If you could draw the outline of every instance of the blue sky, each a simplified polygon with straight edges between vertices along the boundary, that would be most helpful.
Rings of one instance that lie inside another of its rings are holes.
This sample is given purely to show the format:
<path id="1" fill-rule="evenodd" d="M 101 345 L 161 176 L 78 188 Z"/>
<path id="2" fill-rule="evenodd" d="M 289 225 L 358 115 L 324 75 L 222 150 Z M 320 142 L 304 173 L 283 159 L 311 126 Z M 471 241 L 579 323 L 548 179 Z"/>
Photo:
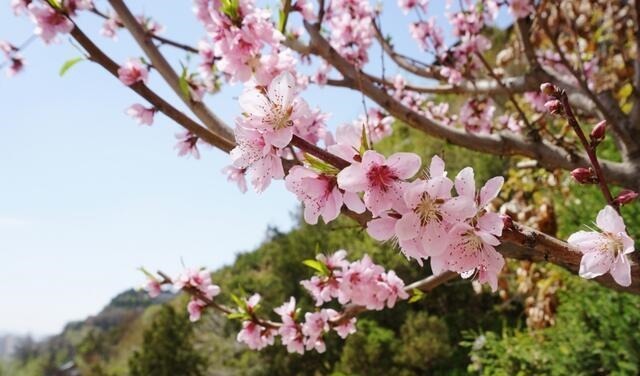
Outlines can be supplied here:
<path id="1" fill-rule="evenodd" d="M 180 271 L 182 260 L 187 265 L 214 268 L 232 262 L 237 252 L 251 249 L 260 243 L 268 225 L 289 229 L 298 203 L 279 181 L 260 196 L 252 192 L 243 195 L 219 173 L 228 162 L 228 156 L 216 150 L 204 150 L 202 160 L 178 158 L 173 148 L 179 127 L 160 114 L 152 127 L 140 127 L 124 114 L 124 109 L 135 102 L 146 103 L 96 65 L 86 62 L 78 64 L 62 79 L 57 72 L 65 61 L 80 54 L 64 37 L 60 44 L 46 47 L 38 40 L 25 51 L 27 65 L 25 73 L 12 79 L 0 78 L 0 299 L 0 330 L 41 335 L 59 332 L 65 323 L 96 313 L 119 291 L 142 284 L 144 277 L 136 270 L 139 266 L 174 273 Z M 204 34 L 191 12 L 189 0 L 173 7 L 151 7 L 152 0 L 128 2 L 138 14 L 145 10 L 166 27 L 165 35 L 180 41 L 196 41 Z M 312 89 L 304 94 L 309 103 L 331 113 L 331 127 L 355 118 L 363 111 L 359 97 L 350 91 Z M 84 15 L 78 24 L 117 61 L 142 54 L 124 32 L 116 43 L 99 35 L 100 21 L 92 15 Z M 0 38 L 19 44 L 30 36 L 33 25 L 26 18 L 15 18 L 7 5 L 0 8 Z M 406 52 L 414 50 L 404 19 L 393 1 L 386 1 L 383 27 Z M 207 100 L 210 107 L 230 124 L 239 111 L 236 100 L 240 87 L 234 87 Z M 175 96 L 163 85 L 159 76 L 151 75 L 151 86 L 176 104 Z M 433 14 L 444 15 L 443 1 L 433 1 Z M 168 57 L 176 64 L 183 55 L 167 47 Z M 379 53 L 374 49 L 372 70 L 377 67 Z M 387 73 L 394 74 L 396 69 L 388 62 Z M 96 1 L 103 10 L 104 2 Z"/>

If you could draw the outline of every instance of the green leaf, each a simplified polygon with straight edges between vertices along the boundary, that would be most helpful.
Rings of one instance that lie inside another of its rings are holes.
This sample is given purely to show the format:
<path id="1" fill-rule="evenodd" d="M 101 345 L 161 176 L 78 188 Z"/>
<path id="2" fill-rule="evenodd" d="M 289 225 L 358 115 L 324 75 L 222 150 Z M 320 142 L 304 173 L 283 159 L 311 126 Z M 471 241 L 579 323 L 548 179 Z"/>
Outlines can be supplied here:
<path id="1" fill-rule="evenodd" d="M 408 302 L 410 303 L 414 303 L 419 301 L 425 297 L 425 296 L 424 292 L 418 289 L 413 289 L 412 291 L 412 295 L 409 300 Z"/>
<path id="2" fill-rule="evenodd" d="M 361 156 L 362 155 L 368 150 L 370 149 L 369 143 L 367 137 L 366 128 L 366 124 L 363 124 L 361 136 L 361 144 L 359 152 Z"/>
<path id="3" fill-rule="evenodd" d="M 60 77 L 64 76 L 65 73 L 71 68 L 78 63 L 86 59 L 83 57 L 76 57 L 65 62 L 60 69 L 59 73 Z"/>
<path id="4" fill-rule="evenodd" d="M 179 79 L 179 86 L 182 93 L 187 99 L 190 99 L 190 95 L 189 84 L 187 78 L 188 76 L 187 69 L 184 65 L 183 68 L 182 73 Z"/>
<path id="5" fill-rule="evenodd" d="M 154 280 L 156 280 L 155 276 L 149 272 L 143 267 L 140 267 L 139 270 L 148 278 Z"/>
<path id="6" fill-rule="evenodd" d="M 249 319 L 249 315 L 248 315 L 244 312 L 232 312 L 234 313 L 227 314 L 227 318 L 230 319 L 237 319 L 242 320 Z"/>
<path id="7" fill-rule="evenodd" d="M 325 264 L 319 261 L 311 259 L 308 259 L 301 262 L 305 265 L 315 270 L 321 274 L 321 275 L 326 276 L 330 275 L 330 271 Z"/>
<path id="8" fill-rule="evenodd" d="M 231 298 L 238 307 L 244 311 L 246 311 L 246 304 L 245 300 L 242 299 L 232 293 L 230 296 Z"/>
<path id="9" fill-rule="evenodd" d="M 284 33 L 284 29 L 286 28 L 286 23 L 287 17 L 284 11 L 285 10 L 280 10 L 279 13 L 278 30 L 279 30 Z"/>
<path id="10" fill-rule="evenodd" d="M 238 18 L 238 13 L 239 1 L 237 0 L 222 0 L 221 2 L 221 6 L 220 8 L 221 12 L 228 16 L 232 21 L 236 21 Z"/>
<path id="11" fill-rule="evenodd" d="M 284 34 L 285 32 L 287 22 L 290 10 L 291 10 L 291 0 L 283 0 L 283 6 L 281 10 L 279 11 L 279 15 L 278 30 Z"/>
<path id="12" fill-rule="evenodd" d="M 62 9 L 62 7 L 60 3 L 56 0 L 47 0 L 47 1 L 50 5 L 56 9 Z"/>
<path id="13" fill-rule="evenodd" d="M 321 173 L 328 175 L 337 175 L 339 172 L 339 170 L 333 166 L 305 152 L 305 160 L 309 165 L 313 169 Z"/>

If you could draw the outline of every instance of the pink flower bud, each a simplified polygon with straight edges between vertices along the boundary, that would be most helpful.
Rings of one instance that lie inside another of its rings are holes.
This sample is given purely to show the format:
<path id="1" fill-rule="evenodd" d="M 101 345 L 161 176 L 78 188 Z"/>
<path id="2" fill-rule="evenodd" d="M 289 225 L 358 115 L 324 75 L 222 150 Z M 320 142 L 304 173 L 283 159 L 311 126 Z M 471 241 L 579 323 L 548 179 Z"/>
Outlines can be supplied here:
<path id="1" fill-rule="evenodd" d="M 571 175 L 578 183 L 583 184 L 592 184 L 597 182 L 597 178 L 596 177 L 591 169 L 592 168 L 577 168 L 572 171 L 571 170 Z"/>
<path id="2" fill-rule="evenodd" d="M 614 200 L 614 204 L 615 203 L 619 205 L 623 205 L 628 204 L 632 202 L 637 198 L 639 194 L 637 192 L 627 189 L 623 189 Z"/>
<path id="3" fill-rule="evenodd" d="M 558 115 L 563 113 L 563 109 L 562 104 L 559 100 L 555 99 L 547 101 L 544 105 L 545 107 L 551 114 Z"/>
<path id="4" fill-rule="evenodd" d="M 557 87 L 554 85 L 548 82 L 541 84 L 540 89 L 541 92 L 549 96 L 550 96 L 554 95 L 557 91 Z"/>
<path id="5" fill-rule="evenodd" d="M 594 141 L 598 142 L 603 140 L 605 136 L 607 123 L 606 120 L 602 120 L 593 128 L 590 134 L 592 141 Z"/>

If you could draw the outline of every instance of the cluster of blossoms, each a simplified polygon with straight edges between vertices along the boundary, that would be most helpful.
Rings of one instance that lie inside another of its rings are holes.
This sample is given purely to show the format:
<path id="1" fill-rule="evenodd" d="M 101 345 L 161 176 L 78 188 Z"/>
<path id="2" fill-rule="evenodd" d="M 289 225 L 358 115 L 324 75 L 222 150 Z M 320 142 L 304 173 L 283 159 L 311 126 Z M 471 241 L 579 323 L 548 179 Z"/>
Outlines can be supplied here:
<path id="1" fill-rule="evenodd" d="M 191 292 L 192 297 L 187 307 L 191 321 L 198 321 L 204 309 L 208 304 L 207 300 L 211 300 L 220 293 L 220 287 L 212 283 L 210 273 L 206 270 L 188 269 L 178 276 L 178 277 L 174 283 L 175 288 L 182 290 L 187 290 Z"/>
<path id="2" fill-rule="evenodd" d="M 404 255 L 421 263 L 430 258 L 432 270 L 436 274 L 449 270 L 459 273 L 464 277 L 477 276 L 478 282 L 488 282 L 495 291 L 497 287 L 497 275 L 504 264 L 504 258 L 493 248 L 501 242 L 497 238 L 502 235 L 503 221 L 497 213 L 487 212 L 487 206 L 498 194 L 503 182 L 503 177 L 491 178 L 477 193 L 475 186 L 473 169 L 467 167 L 457 175 L 454 182 L 448 178 L 443 161 L 438 156 L 433 156 L 427 177 L 408 182 L 407 180 L 418 172 L 420 165 L 419 156 L 407 153 L 396 153 L 387 159 L 373 151 L 366 151 L 360 163 L 355 163 L 338 174 L 338 185 L 347 191 L 364 192 L 365 205 L 375 217 L 367 224 L 367 231 L 374 238 L 381 241 L 396 239 Z M 451 193 L 454 185 L 458 196 L 453 197 Z"/>
<path id="3" fill-rule="evenodd" d="M 332 155 L 340 157 L 349 166 L 339 169 L 313 157 L 304 154 L 306 165 L 293 165 L 285 179 L 286 187 L 295 194 L 304 205 L 304 219 L 314 225 L 321 216 L 326 224 L 338 217 L 343 205 L 354 213 L 362 213 L 367 209 L 374 217 L 367 226 L 370 234 L 378 240 L 397 239 L 403 254 L 421 263 L 430 258 L 434 273 L 450 270 L 469 276 L 477 275 L 479 281 L 489 283 L 493 289 L 497 289 L 497 275 L 504 263 L 504 259 L 494 248 L 499 242 L 503 226 L 502 219 L 495 213 L 487 212 L 486 207 L 498 194 L 503 182 L 503 177 L 492 178 L 479 192 L 476 192 L 473 170 L 467 167 L 459 173 L 454 182 L 447 177 L 443 161 L 437 156 L 432 159 L 428 177 L 409 181 L 421 168 L 421 157 L 412 153 L 396 153 L 387 158 L 371 149 L 367 139 L 382 137 L 390 132 L 389 121 L 381 112 L 371 112 L 368 122 L 360 126 L 349 124 L 339 127 L 334 140 L 329 140 L 327 149 Z M 231 180 L 237 182 L 242 190 L 244 173 L 249 170 L 253 175 L 253 185 L 259 191 L 267 187 L 271 179 L 282 179 L 285 174 L 281 159 L 295 132 L 295 127 L 309 110 L 304 100 L 296 98 L 293 77 L 286 72 L 273 79 L 268 88 L 247 90 L 239 99 L 246 116 L 237 120 L 236 135 L 238 146 L 231 152 L 233 167 L 225 170 Z M 455 184 L 457 196 L 453 197 L 451 192 Z"/>
<path id="4" fill-rule="evenodd" d="M 318 273 L 309 280 L 302 281 L 301 285 L 313 296 L 318 307 L 336 298 L 340 304 L 352 303 L 366 308 L 370 310 L 381 310 L 386 306 L 390 308 L 394 306 L 397 300 L 408 298 L 408 294 L 403 290 L 405 284 L 393 271 L 385 272 L 384 268 L 373 263 L 369 256 L 365 255 L 362 259 L 351 263 L 345 259 L 346 253 L 343 249 L 331 255 L 318 255 L 313 265 L 319 265 Z"/>
<path id="5" fill-rule="evenodd" d="M 492 132 L 493 126 L 493 116 L 496 108 L 492 99 L 488 98 L 472 98 L 466 101 L 460 110 L 459 121 L 468 133 L 474 133 L 487 134 Z"/>
<path id="6" fill-rule="evenodd" d="M 212 43 L 212 54 L 220 59 L 215 66 L 226 74 L 230 80 L 244 82 L 248 81 L 256 71 L 279 65 L 277 60 L 267 65 L 268 59 L 261 59 L 263 49 L 267 46 L 277 49 L 284 36 L 275 28 L 271 19 L 271 11 L 257 7 L 253 1 L 229 2 L 223 1 L 197 0 L 194 7 L 194 11 L 199 21 L 203 23 Z M 271 52 L 278 56 L 277 52 Z"/>
<path id="7" fill-rule="evenodd" d="M 245 115 L 236 120 L 235 134 L 237 146 L 230 152 L 234 168 L 251 173 L 252 177 L 252 183 L 256 191 L 262 191 L 269 185 L 272 179 L 284 179 L 284 171 L 281 158 L 289 154 L 291 150 L 285 150 L 292 140 L 294 134 L 310 142 L 316 142 L 325 136 L 325 130 L 324 121 L 326 116 L 318 111 L 312 111 L 303 99 L 296 97 L 297 89 L 294 77 L 285 71 L 272 80 L 268 87 L 249 87 L 240 97 L 240 104 Z"/>
<path id="8" fill-rule="evenodd" d="M 482 70 L 483 66 L 479 60 L 478 55 L 488 50 L 491 46 L 489 40 L 480 33 L 487 24 L 493 22 L 497 16 L 500 5 L 508 5 L 510 12 L 517 18 L 527 17 L 534 9 L 531 0 L 511 0 L 504 2 L 492 0 L 481 0 L 474 4 L 470 1 L 461 1 L 459 10 L 448 15 L 450 23 L 453 27 L 452 34 L 458 38 L 459 43 L 446 49 L 442 31 L 433 18 L 426 21 L 419 17 L 419 21 L 410 24 L 409 28 L 412 36 L 417 42 L 420 48 L 433 54 L 441 66 L 439 74 L 448 80 L 450 84 L 456 85 L 462 83 L 463 77 L 472 78 L 475 72 Z M 477 133 L 491 133 L 495 106 L 492 100 L 480 98 L 472 98 L 464 104 L 460 112 L 460 123 L 468 132 Z M 402 101 L 406 106 L 431 118 L 438 119 L 422 109 L 424 99 L 416 93 L 404 93 L 396 87 L 396 99 L 402 97 Z M 421 12 L 426 12 L 428 1 L 404 0 L 398 0 L 398 4 L 405 14 L 414 9 L 419 16 Z M 515 117 L 506 117 L 500 120 L 504 128 L 516 132 L 520 131 L 521 125 Z M 451 123 L 454 118 L 444 116 L 445 123 Z"/>
<path id="9" fill-rule="evenodd" d="M 329 41 L 334 49 L 349 62 L 357 66 L 361 67 L 368 62 L 368 51 L 373 41 L 374 34 L 374 30 L 372 26 L 375 14 L 369 2 L 365 0 L 332 0 L 330 3 L 325 15 L 326 22 L 330 29 L 330 34 Z"/>
<path id="10" fill-rule="evenodd" d="M 336 298 L 341 304 L 352 303 L 372 310 L 381 310 L 386 306 L 392 308 L 398 299 L 405 299 L 409 296 L 404 290 L 404 282 L 392 271 L 385 272 L 384 268 L 373 263 L 368 256 L 351 263 L 345 260 L 346 252 L 341 250 L 331 255 L 318 255 L 316 260 L 306 260 L 307 264 L 316 270 L 317 274 L 310 279 L 300 282 L 314 298 L 318 307 Z M 281 326 L 274 328 L 253 318 L 243 321 L 242 329 L 238 336 L 238 341 L 246 343 L 251 349 L 259 349 L 274 343 L 274 337 L 277 333 L 289 352 L 303 353 L 310 350 L 325 352 L 324 334 L 333 329 L 342 339 L 355 332 L 356 318 L 342 318 L 340 313 L 333 309 L 322 308 L 317 311 L 304 313 L 304 321 L 299 320 L 300 312 L 296 308 L 296 300 L 292 296 L 289 301 L 274 310 L 280 316 Z M 256 294 L 242 304 L 242 310 L 251 318 L 260 297 Z"/>
<path id="11" fill-rule="evenodd" d="M 306 351 L 315 350 L 319 352 L 325 352 L 324 335 L 333 330 L 343 339 L 356 331 L 356 319 L 329 308 L 321 308 L 312 312 L 306 312 L 302 321 L 300 309 L 296 308 L 296 299 L 293 297 L 273 311 L 280 317 L 280 323 L 259 318 L 261 295 L 254 294 L 248 298 L 242 299 L 232 296 L 237 305 L 235 310 L 224 308 L 229 318 L 241 320 L 242 327 L 237 336 L 238 342 L 244 343 L 251 349 L 259 350 L 274 343 L 279 334 L 282 343 L 289 352 L 302 354 Z M 398 300 L 408 298 L 404 283 L 393 271 L 385 271 L 383 267 L 374 264 L 368 256 L 351 263 L 345 259 L 346 253 L 343 249 L 331 255 L 318 255 L 315 260 L 308 260 L 304 262 L 317 271 L 318 275 L 300 283 L 313 295 L 318 307 L 336 297 L 341 304 L 352 303 L 370 309 L 380 310 L 386 307 L 392 308 Z M 212 283 L 210 273 L 205 270 L 187 269 L 173 281 L 166 280 L 162 282 L 143 270 L 149 278 L 145 288 L 153 299 L 161 293 L 164 284 L 171 283 L 173 288 L 187 292 L 191 297 L 187 307 L 191 321 L 199 320 L 204 309 L 214 304 L 213 300 L 220 292 L 220 287 Z"/>
<path id="12" fill-rule="evenodd" d="M 172 287 L 178 290 L 183 290 L 189 293 L 192 297 L 187 306 L 187 310 L 191 321 L 198 321 L 203 311 L 215 296 L 219 295 L 220 291 L 220 287 L 212 283 L 210 272 L 204 269 L 193 269 L 189 268 L 182 272 L 173 282 Z M 146 271 L 141 270 L 147 275 L 148 279 L 144 288 L 152 299 L 161 294 L 164 284 L 169 283 L 168 281 L 160 281 Z"/>

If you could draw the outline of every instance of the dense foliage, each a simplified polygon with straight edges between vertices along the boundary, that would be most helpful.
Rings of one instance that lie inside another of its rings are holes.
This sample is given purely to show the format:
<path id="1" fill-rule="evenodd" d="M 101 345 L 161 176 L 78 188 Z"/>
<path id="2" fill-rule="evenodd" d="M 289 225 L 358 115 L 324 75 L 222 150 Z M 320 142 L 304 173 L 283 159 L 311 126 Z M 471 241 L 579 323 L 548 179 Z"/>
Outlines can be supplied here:
<path id="1" fill-rule="evenodd" d="M 203 376 L 206 365 L 206 359 L 194 349 L 193 344 L 194 330 L 184 312 L 178 312 L 171 306 L 165 305 L 158 313 L 151 325 L 145 332 L 141 349 L 133 352 L 129 362 L 129 371 L 131 376 L 145 376 L 149 375 L 166 376 L 180 375 L 189 376 Z"/>

